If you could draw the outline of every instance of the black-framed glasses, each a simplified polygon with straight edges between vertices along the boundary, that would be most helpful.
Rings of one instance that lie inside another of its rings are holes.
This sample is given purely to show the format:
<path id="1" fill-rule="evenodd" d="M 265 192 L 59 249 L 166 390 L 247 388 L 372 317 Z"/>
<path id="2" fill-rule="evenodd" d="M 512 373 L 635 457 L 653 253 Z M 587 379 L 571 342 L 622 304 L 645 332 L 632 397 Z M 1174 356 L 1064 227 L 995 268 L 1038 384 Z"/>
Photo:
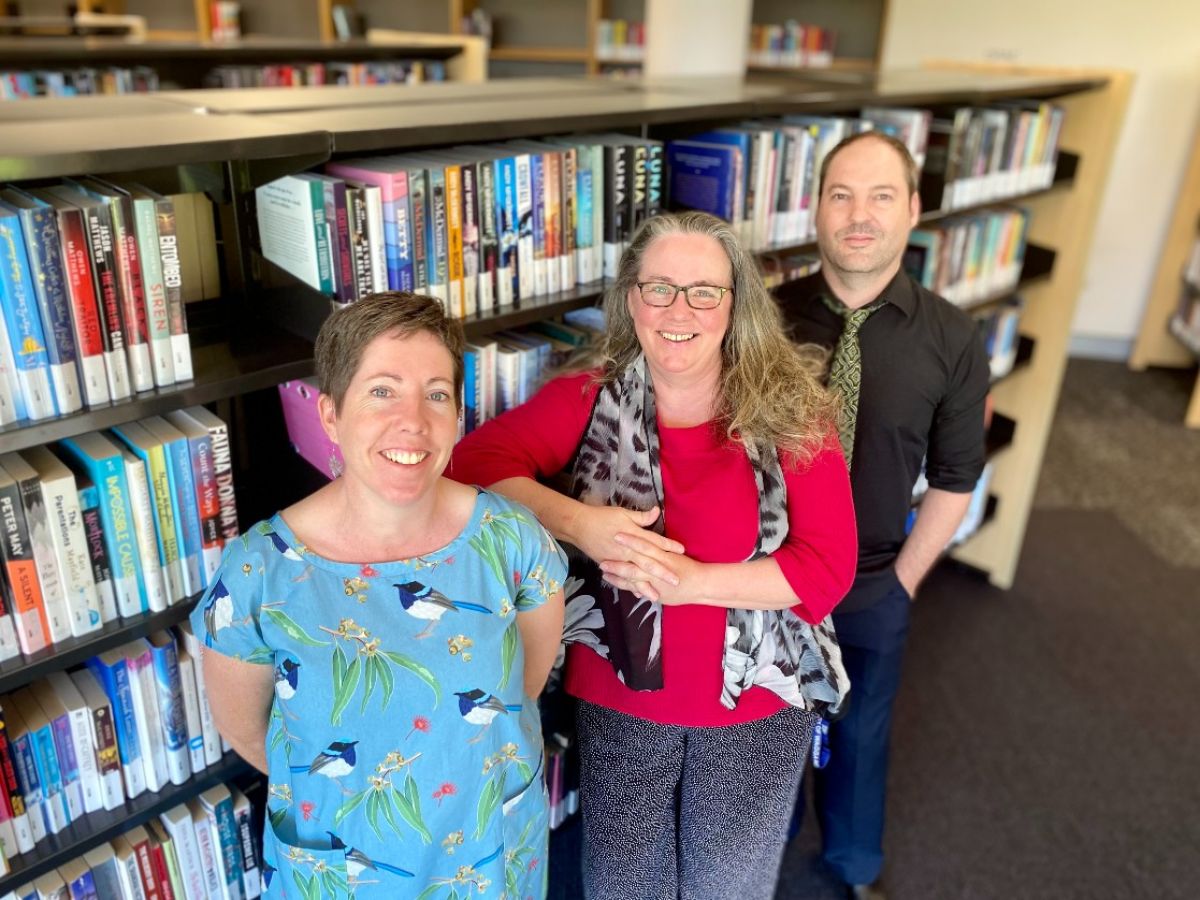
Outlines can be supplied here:
<path id="1" fill-rule="evenodd" d="M 686 286 L 679 286 L 668 282 L 658 281 L 636 282 L 643 302 L 654 307 L 669 307 L 674 303 L 679 293 L 683 292 L 686 302 L 691 308 L 701 310 L 717 308 L 720 304 L 723 298 L 732 289 L 719 286 L 706 284 L 697 284 Z"/>

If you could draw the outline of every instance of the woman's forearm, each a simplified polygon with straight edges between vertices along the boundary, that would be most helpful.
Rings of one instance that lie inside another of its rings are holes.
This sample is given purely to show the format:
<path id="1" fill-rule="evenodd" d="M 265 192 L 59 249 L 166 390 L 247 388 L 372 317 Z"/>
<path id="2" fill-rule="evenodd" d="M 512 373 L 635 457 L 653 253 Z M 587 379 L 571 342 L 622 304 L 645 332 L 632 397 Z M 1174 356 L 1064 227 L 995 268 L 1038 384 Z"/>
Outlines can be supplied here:
<path id="1" fill-rule="evenodd" d="M 574 530 L 582 504 L 528 477 L 521 476 L 507 478 L 490 485 L 491 489 L 529 508 L 555 539 L 578 543 Z"/>
<path id="2" fill-rule="evenodd" d="M 694 591 L 694 599 L 686 602 L 717 607 L 770 610 L 784 609 L 803 604 L 776 561 L 768 556 L 751 562 L 727 563 L 696 563 L 696 574 L 689 577 L 689 583 L 680 586 L 680 591 Z"/>

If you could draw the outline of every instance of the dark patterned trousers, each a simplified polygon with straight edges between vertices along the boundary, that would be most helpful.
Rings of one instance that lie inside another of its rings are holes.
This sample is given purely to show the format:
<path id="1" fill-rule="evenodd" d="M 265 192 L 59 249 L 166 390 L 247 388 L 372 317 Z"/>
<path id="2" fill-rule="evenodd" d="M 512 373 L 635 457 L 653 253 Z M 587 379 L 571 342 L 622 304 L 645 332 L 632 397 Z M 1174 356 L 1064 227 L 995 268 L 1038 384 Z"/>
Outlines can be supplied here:
<path id="1" fill-rule="evenodd" d="M 578 714 L 584 842 L 584 879 L 587 900 L 772 900 L 788 827 L 816 716 L 790 707 L 764 720 L 735 726 L 704 728 L 660 725 L 581 701 Z"/>

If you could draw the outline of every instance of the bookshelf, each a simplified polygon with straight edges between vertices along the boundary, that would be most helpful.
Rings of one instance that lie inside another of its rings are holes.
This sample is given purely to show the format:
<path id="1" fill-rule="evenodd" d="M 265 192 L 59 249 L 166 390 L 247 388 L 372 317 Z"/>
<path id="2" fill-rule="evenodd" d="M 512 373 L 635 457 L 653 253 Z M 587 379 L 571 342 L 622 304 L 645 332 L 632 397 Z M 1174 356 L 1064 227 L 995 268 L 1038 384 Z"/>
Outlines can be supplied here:
<path id="1" fill-rule="evenodd" d="M 1200 130 L 1195 139 L 1189 164 L 1179 191 L 1177 203 L 1167 234 L 1140 328 L 1128 362 L 1130 369 L 1141 371 L 1151 366 L 1186 367 L 1194 365 L 1200 356 L 1200 348 L 1189 345 L 1170 331 L 1169 324 L 1185 288 L 1182 272 L 1200 228 Z M 1200 375 L 1185 414 L 1185 425 L 1190 428 L 1200 428 Z"/>
<path id="2" fill-rule="evenodd" d="M 1129 76 L 1119 72 L 1022 71 L 943 66 L 925 72 L 839 82 L 793 82 L 786 88 L 723 81 L 677 80 L 612 82 L 562 79 L 344 89 L 165 92 L 149 97 L 26 100 L 19 111 L 0 110 L 0 121 L 21 126 L 0 128 L 0 181 L 25 181 L 90 173 L 133 172 L 156 188 L 203 189 L 220 205 L 220 236 L 225 247 L 222 297 L 192 311 L 195 381 L 97 410 L 0 431 L 0 450 L 19 449 L 194 403 L 219 403 L 233 442 L 238 501 L 245 525 L 296 499 L 314 478 L 288 449 L 273 385 L 311 373 L 311 338 L 330 308 L 327 299 L 260 258 L 255 249 L 253 188 L 279 176 L 309 169 L 332 158 L 567 132 L 624 130 L 632 134 L 665 139 L 727 121 L 815 111 L 844 112 L 868 105 L 952 107 L 1010 97 L 1050 98 L 1068 108 L 1056 185 L 1019 198 L 1033 216 L 1020 290 L 1027 302 L 1022 319 L 1022 364 L 994 385 L 997 419 L 989 438 L 996 468 L 986 527 L 952 552 L 1003 587 L 1011 586 L 1065 361 L 1068 335 L 1098 206 L 1128 94 Z M 180 788 L 138 799 L 72 839 L 71 849 L 55 845 L 13 862 L 14 872 L 0 880 L 0 892 L 130 826 L 206 786 L 208 776 L 235 774 L 229 756 L 223 766 Z M 18 667 L 0 668 L 0 689 L 10 688 L 151 631 L 186 613 L 183 607 L 121 623 L 79 643 L 60 645 Z M 604 286 L 598 283 L 474 317 L 464 324 L 472 338 L 596 303 Z M 1001 302 L 1010 291 L 976 304 Z M 929 209 L 927 222 L 943 214 Z"/>

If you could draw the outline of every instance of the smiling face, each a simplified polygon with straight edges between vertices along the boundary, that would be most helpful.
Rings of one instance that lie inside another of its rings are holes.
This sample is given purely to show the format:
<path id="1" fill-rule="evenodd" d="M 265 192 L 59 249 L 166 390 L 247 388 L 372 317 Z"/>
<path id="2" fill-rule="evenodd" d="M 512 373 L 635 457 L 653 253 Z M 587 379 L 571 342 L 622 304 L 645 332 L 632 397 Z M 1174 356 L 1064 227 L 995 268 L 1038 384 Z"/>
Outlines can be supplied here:
<path id="1" fill-rule="evenodd" d="M 457 437 L 458 411 L 454 386 L 454 362 L 451 353 L 436 336 L 427 331 L 417 331 L 404 337 L 391 332 L 369 342 L 337 412 L 331 397 L 323 393 L 319 400 L 322 424 L 329 437 L 340 445 L 345 462 L 344 480 L 393 505 L 408 506 L 430 496 L 448 462 Z"/>
<path id="2" fill-rule="evenodd" d="M 644 302 L 636 285 L 628 293 L 626 299 L 638 339 L 654 378 L 718 379 L 721 371 L 721 345 L 729 326 L 733 296 L 727 292 L 716 309 L 691 309 L 681 291 L 670 307 L 652 307 Z M 638 282 L 659 281 L 684 286 L 703 284 L 732 289 L 732 265 L 722 247 L 714 238 L 699 234 L 668 234 L 654 240 L 644 252 L 637 278 Z"/>
<path id="3" fill-rule="evenodd" d="M 911 230 L 919 218 L 919 197 L 909 195 L 903 163 L 895 151 L 880 139 L 857 140 L 839 151 L 829 164 L 817 211 L 817 232 L 820 251 L 833 276 L 842 280 L 889 279 L 897 270 Z"/>

